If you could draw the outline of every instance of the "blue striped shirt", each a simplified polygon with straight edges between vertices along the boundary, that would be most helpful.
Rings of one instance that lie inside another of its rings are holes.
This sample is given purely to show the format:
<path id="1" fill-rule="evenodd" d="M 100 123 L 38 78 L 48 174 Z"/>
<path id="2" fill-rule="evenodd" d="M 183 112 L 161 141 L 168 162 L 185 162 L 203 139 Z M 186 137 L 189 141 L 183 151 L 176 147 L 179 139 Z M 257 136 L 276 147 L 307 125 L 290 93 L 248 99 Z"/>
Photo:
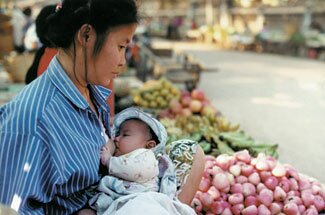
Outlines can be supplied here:
<path id="1" fill-rule="evenodd" d="M 106 143 L 99 119 L 101 119 L 108 135 L 110 131 L 109 122 L 109 109 L 106 100 L 111 92 L 103 87 L 90 85 L 89 88 L 94 98 L 94 102 L 99 114 L 99 118 L 79 92 L 62 68 L 55 56 L 44 74 L 26 87 L 11 101 L 0 108 L 0 162 L 1 166 L 0 173 L 0 202 L 13 208 L 23 214 L 70 214 L 84 206 L 88 200 L 84 191 L 91 185 L 99 181 L 100 177 L 98 173 L 99 169 L 100 153 L 100 147 Z"/>

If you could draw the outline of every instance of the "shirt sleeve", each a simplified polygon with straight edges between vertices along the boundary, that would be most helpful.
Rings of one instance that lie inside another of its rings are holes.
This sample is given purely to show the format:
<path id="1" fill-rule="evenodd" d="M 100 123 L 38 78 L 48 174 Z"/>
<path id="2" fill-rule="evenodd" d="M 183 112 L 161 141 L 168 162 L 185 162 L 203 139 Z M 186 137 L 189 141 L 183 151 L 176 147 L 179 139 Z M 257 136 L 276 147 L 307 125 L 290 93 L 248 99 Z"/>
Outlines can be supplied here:
<path id="1" fill-rule="evenodd" d="M 1 142 L 0 149 L 0 163 L 1 167 L 0 172 L 0 202 L 11 207 L 12 208 L 22 214 L 45 214 L 44 209 L 44 204 L 51 201 L 55 192 L 55 181 L 60 178 L 54 166 L 49 152 L 39 139 L 31 135 L 25 135 L 14 133 L 9 133 L 1 132 L 0 136 Z"/>
<path id="2" fill-rule="evenodd" d="M 154 153 L 151 150 L 142 149 L 117 157 L 112 157 L 110 161 L 109 174 L 122 179 L 129 181 L 141 183 L 147 182 L 157 176 L 159 172 L 158 167 L 158 162 L 155 157 Z"/>

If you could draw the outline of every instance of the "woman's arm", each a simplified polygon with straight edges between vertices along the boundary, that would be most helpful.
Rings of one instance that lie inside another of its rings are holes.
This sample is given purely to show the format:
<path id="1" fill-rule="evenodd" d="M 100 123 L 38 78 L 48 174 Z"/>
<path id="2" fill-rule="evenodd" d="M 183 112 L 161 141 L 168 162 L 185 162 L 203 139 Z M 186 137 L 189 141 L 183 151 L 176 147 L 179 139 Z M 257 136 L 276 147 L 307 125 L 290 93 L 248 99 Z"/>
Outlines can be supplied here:
<path id="1" fill-rule="evenodd" d="M 59 180 L 60 176 L 54 164 L 53 164 L 51 155 L 40 139 L 34 136 L 15 133 L 4 132 L 0 131 L 0 142 L 2 149 L 0 152 L 0 162 L 1 166 L 0 173 L 0 202 L 3 204 L 8 205 L 22 214 L 45 214 L 46 204 L 52 200 L 56 191 L 55 182 Z"/>
<path id="2" fill-rule="evenodd" d="M 186 181 L 181 188 L 181 190 L 178 196 L 178 199 L 182 202 L 186 204 L 190 205 L 197 191 L 204 172 L 204 153 L 202 149 L 198 144 L 197 146 L 197 150 L 193 161 L 192 168 Z"/>

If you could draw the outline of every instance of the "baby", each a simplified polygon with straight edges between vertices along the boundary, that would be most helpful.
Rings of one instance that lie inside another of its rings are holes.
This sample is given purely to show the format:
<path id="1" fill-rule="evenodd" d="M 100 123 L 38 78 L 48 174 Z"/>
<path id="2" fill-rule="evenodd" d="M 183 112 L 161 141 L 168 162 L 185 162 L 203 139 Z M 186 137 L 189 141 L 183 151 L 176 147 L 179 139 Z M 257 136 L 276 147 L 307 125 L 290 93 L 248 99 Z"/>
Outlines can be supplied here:
<path id="1" fill-rule="evenodd" d="M 119 131 L 115 134 L 114 143 L 109 142 L 102 148 L 100 156 L 101 156 L 101 163 L 108 168 L 109 175 L 122 179 L 126 181 L 127 186 L 132 186 L 131 182 L 139 183 L 153 191 L 158 191 L 158 173 L 159 175 L 158 162 L 154 153 L 151 149 L 155 147 L 159 142 L 158 138 L 149 126 L 143 121 L 137 118 L 131 118 L 124 121 L 120 126 Z"/>
<path id="2" fill-rule="evenodd" d="M 179 215 L 184 214 L 188 215 L 195 214 L 193 209 L 179 201 L 176 196 L 176 179 L 174 166 L 171 160 L 165 153 L 165 146 L 167 138 L 167 132 L 161 123 L 150 115 L 136 108 L 131 107 L 124 110 L 115 116 L 112 133 L 114 137 L 113 142 L 108 142 L 102 149 L 100 153 L 101 163 L 107 167 L 109 173 L 101 179 L 97 189 L 100 192 L 90 200 L 90 206 L 97 211 L 97 214 L 130 214 L 134 215 L 143 214 L 172 214 Z"/>

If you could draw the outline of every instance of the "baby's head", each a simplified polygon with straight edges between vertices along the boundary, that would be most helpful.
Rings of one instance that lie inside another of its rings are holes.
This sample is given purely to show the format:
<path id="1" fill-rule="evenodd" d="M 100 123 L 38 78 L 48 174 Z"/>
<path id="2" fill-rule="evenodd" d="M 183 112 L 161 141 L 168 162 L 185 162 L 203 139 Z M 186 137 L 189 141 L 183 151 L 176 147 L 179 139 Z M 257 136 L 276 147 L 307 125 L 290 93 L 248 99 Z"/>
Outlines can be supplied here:
<path id="1" fill-rule="evenodd" d="M 124 121 L 120 126 L 119 131 L 115 135 L 114 142 L 116 146 L 115 156 L 119 156 L 133 151 L 140 148 L 151 149 L 155 147 L 159 142 L 158 138 L 149 126 L 143 121 L 137 118 L 131 118 Z"/>
<path id="2" fill-rule="evenodd" d="M 140 110 L 140 109 L 134 107 L 130 107 L 122 111 L 115 116 L 113 126 L 113 130 L 112 135 L 115 137 L 117 145 L 119 140 L 118 138 L 126 140 L 129 148 L 128 152 L 133 151 L 138 148 L 147 148 L 152 150 L 156 155 L 164 153 L 165 146 L 167 139 L 167 133 L 163 125 L 157 120 L 149 114 Z M 129 136 L 132 130 L 132 135 L 141 135 L 137 141 L 139 141 L 139 145 L 134 143 L 134 137 L 128 139 L 128 134 Z M 117 152 L 118 155 L 121 155 L 120 152 Z M 126 151 L 122 154 L 128 153 Z M 127 136 L 121 136 L 126 135 Z M 119 148 L 119 146 L 116 147 Z"/>

